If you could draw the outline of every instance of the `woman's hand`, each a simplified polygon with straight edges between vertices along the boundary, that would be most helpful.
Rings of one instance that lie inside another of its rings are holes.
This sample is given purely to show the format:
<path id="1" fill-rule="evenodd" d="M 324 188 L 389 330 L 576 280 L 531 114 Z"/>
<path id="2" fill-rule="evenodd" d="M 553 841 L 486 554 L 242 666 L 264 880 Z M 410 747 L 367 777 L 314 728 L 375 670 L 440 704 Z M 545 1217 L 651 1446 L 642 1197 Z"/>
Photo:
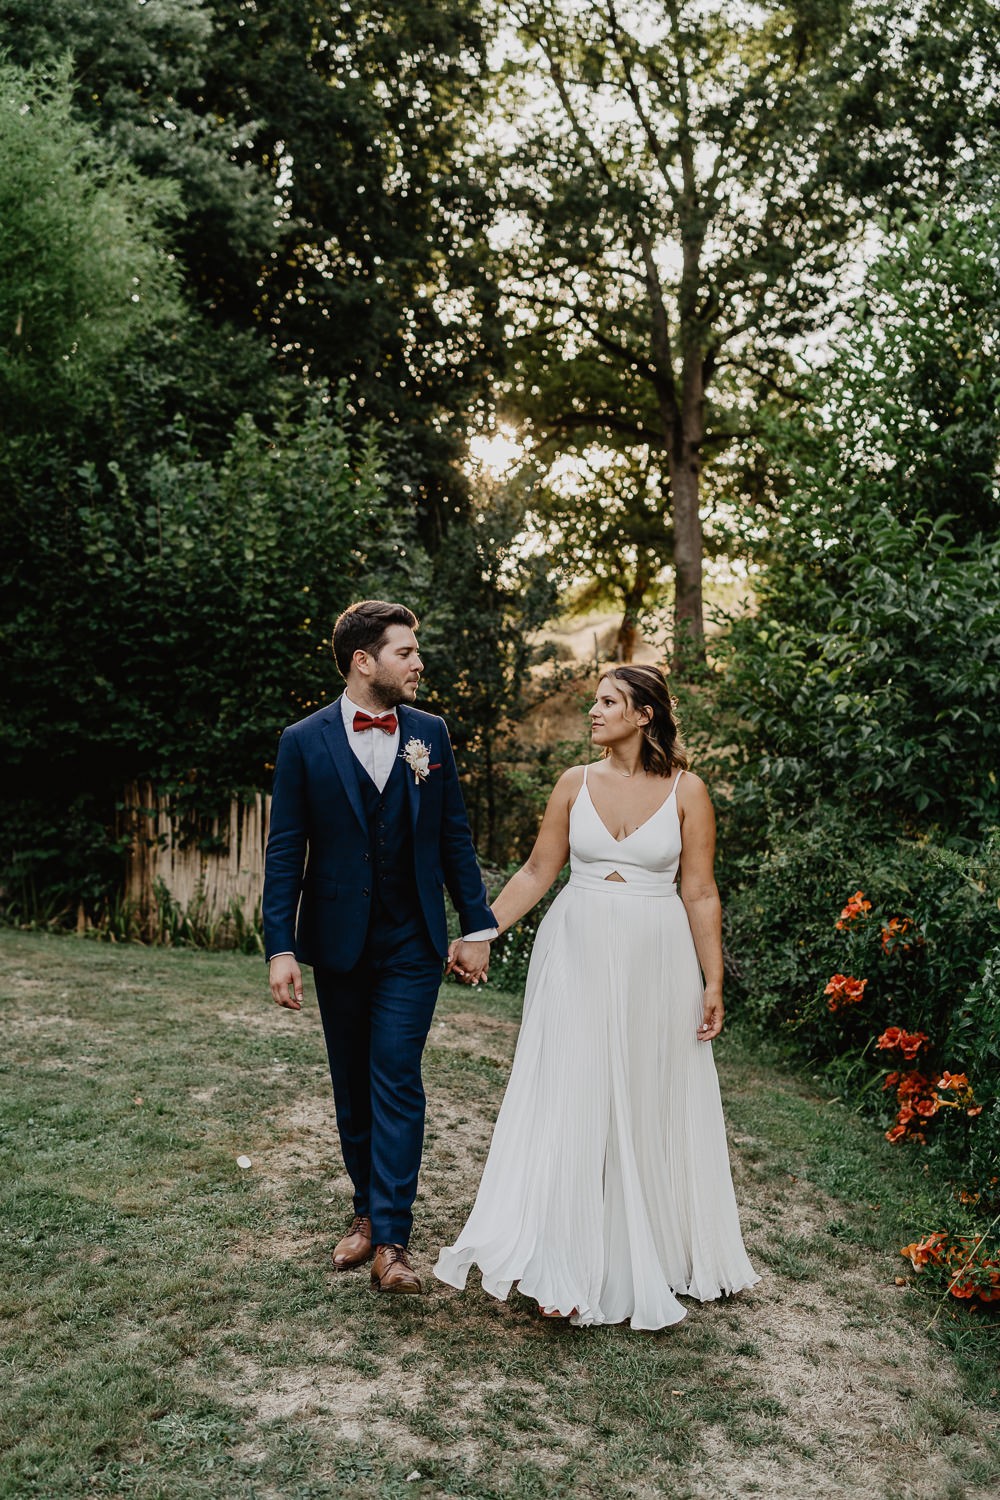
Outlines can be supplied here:
<path id="1" fill-rule="evenodd" d="M 464 939 L 456 939 L 449 944 L 448 956 L 445 973 L 454 973 L 461 982 L 474 985 L 487 978 L 490 956 L 490 944 L 488 940 L 470 942 Z"/>
<path id="2" fill-rule="evenodd" d="M 696 1037 L 700 1041 L 710 1041 L 722 1031 L 724 1016 L 724 1008 L 721 992 L 705 990 L 703 1006 L 703 1018 Z"/>

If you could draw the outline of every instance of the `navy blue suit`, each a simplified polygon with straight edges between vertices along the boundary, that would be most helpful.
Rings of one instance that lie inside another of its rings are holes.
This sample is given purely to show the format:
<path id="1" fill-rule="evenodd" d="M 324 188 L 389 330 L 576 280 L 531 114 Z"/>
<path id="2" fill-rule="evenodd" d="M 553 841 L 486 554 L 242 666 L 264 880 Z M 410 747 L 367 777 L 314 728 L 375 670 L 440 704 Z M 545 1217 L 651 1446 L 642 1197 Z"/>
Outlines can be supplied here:
<path id="1" fill-rule="evenodd" d="M 267 956 L 289 951 L 313 967 L 327 1047 L 344 1160 L 353 1183 L 355 1212 L 371 1216 L 374 1243 L 408 1243 L 421 1154 L 425 1103 L 419 1063 L 433 1013 L 448 943 L 443 891 L 448 887 L 464 933 L 495 926 L 473 846 L 445 721 L 407 705 L 398 706 L 400 755 L 381 793 L 350 749 L 339 700 L 284 731 L 276 761 L 262 905 Z M 419 784 L 401 754 L 410 738 L 429 746 L 431 770 Z"/>

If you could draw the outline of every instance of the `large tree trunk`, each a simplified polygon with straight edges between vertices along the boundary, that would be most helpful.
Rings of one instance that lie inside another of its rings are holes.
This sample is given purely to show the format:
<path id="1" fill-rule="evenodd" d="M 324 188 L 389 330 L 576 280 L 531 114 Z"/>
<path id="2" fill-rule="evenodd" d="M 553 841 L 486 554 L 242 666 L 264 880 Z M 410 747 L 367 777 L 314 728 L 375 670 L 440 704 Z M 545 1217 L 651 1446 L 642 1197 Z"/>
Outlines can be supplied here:
<path id="1" fill-rule="evenodd" d="M 685 269 L 679 298 L 681 359 L 679 408 L 672 432 L 669 460 L 674 535 L 675 598 L 674 611 L 673 670 L 682 677 L 705 662 L 705 648 L 702 588 L 703 542 L 699 503 L 702 448 L 705 434 L 705 334 L 697 315 L 698 262 L 700 246 L 694 239 L 685 249 Z"/>
<path id="2" fill-rule="evenodd" d="M 629 663 L 633 661 L 637 634 L 637 628 L 635 616 L 631 609 L 627 608 L 619 626 L 616 647 L 616 661 L 623 663 Z"/>
<path id="3" fill-rule="evenodd" d="M 649 300 L 652 365 L 657 373 L 654 380 L 668 462 L 674 537 L 675 592 L 673 670 L 683 676 L 705 660 L 702 606 L 702 536 L 699 507 L 701 449 L 704 437 L 704 335 L 697 316 L 701 239 L 690 235 L 684 246 L 684 270 L 679 297 L 678 340 L 681 352 L 679 379 L 675 376 L 670 328 L 661 282 L 648 236 L 639 238 Z"/>
<path id="4" fill-rule="evenodd" d="M 696 450 L 686 441 L 682 441 L 676 454 L 671 455 L 670 476 L 674 525 L 674 556 L 675 578 L 673 670 L 682 676 L 705 661 L 702 585 L 702 532 L 699 508 L 699 467 Z"/>

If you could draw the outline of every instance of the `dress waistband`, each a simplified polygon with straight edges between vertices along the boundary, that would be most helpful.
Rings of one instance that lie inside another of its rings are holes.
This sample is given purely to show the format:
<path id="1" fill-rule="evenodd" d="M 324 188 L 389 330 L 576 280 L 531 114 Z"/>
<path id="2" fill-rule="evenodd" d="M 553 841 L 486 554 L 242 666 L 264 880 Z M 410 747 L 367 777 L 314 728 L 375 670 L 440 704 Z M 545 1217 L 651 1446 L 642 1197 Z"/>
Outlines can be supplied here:
<path id="1" fill-rule="evenodd" d="M 573 871 L 567 884 L 581 889 L 611 891 L 616 894 L 660 898 L 677 897 L 677 884 L 672 881 L 660 881 L 645 883 L 640 880 L 631 881 L 626 878 L 620 881 L 609 880 L 595 875 L 586 874 L 580 871 Z"/>

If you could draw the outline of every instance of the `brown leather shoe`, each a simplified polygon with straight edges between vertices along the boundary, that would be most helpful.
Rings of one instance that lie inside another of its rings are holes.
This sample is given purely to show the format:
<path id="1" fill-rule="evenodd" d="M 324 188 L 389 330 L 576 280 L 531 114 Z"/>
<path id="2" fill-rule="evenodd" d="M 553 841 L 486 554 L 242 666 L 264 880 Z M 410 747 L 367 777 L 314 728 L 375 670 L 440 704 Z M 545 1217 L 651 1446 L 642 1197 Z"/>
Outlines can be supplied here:
<path id="1" fill-rule="evenodd" d="M 333 1263 L 335 1271 L 344 1271 L 352 1269 L 367 1262 L 372 1256 L 372 1234 L 370 1217 L 362 1215 L 355 1215 L 346 1236 L 339 1241 L 332 1254 Z"/>
<path id="2" fill-rule="evenodd" d="M 398 1293 L 420 1293 L 422 1289 L 421 1281 L 412 1268 L 405 1248 L 395 1244 L 384 1244 L 377 1247 L 371 1271 L 371 1286 L 378 1291 Z"/>

